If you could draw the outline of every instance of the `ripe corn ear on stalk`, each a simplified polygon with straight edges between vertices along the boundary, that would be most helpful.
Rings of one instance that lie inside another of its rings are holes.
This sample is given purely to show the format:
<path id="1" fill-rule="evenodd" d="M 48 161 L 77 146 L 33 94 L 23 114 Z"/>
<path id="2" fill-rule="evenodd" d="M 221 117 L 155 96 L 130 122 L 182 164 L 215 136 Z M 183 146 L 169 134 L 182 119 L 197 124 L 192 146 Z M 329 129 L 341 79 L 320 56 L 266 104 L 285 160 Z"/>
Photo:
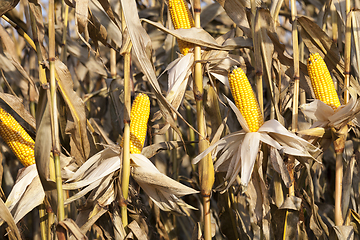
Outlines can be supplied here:
<path id="1" fill-rule="evenodd" d="M 256 132 L 261 126 L 264 122 L 264 120 L 259 107 L 257 100 L 250 84 L 247 77 L 241 68 L 235 66 L 230 69 L 228 74 L 228 78 L 232 94 L 235 101 L 235 104 L 240 111 L 247 123 L 251 132 Z"/>
<path id="2" fill-rule="evenodd" d="M 147 129 L 147 124 L 150 112 L 150 102 L 149 97 L 145 94 L 140 93 L 136 98 L 133 103 L 131 110 L 130 117 L 130 153 L 135 154 L 140 154 L 142 150 L 144 143 L 146 135 Z"/>
<path id="3" fill-rule="evenodd" d="M 310 76 L 312 87 L 314 91 L 316 99 L 318 99 L 330 106 L 335 110 L 341 105 L 336 91 L 334 85 L 333 81 L 326 65 L 322 57 L 317 53 L 312 53 L 307 61 L 307 67 L 309 76 Z"/>
<path id="4" fill-rule="evenodd" d="M 189 9 L 188 9 L 187 5 L 184 0 L 169 0 L 169 9 L 172 21 L 173 24 L 175 29 L 181 29 L 179 28 L 188 29 L 194 27 L 194 21 Z M 190 49 L 194 47 L 195 46 L 191 43 L 178 39 L 178 42 L 179 48 L 182 54 L 185 55 L 189 52 Z"/>
<path id="5" fill-rule="evenodd" d="M 1 136 L 14 153 L 16 156 L 25 167 L 35 164 L 34 150 L 35 142 L 17 121 L 8 113 L 4 109 L 0 108 L 0 134 Z"/>

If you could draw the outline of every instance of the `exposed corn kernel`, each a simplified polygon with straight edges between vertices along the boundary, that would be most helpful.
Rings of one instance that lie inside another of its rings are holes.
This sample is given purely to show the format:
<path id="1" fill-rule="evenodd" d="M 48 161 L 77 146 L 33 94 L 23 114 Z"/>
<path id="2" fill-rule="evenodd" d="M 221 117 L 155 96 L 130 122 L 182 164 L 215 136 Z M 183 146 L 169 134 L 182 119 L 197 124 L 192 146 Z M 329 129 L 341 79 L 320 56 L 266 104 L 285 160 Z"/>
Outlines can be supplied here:
<path id="1" fill-rule="evenodd" d="M 179 28 L 188 29 L 194 27 L 194 21 L 189 9 L 184 1 L 185 0 L 169 0 L 169 9 L 172 21 L 175 29 L 181 29 Z M 191 43 L 178 39 L 178 43 L 180 51 L 183 55 L 185 55 L 195 46 Z"/>
<path id="2" fill-rule="evenodd" d="M 149 97 L 145 94 L 140 93 L 136 98 L 133 103 L 131 110 L 130 117 L 131 120 L 130 125 L 130 153 L 137 154 L 141 153 L 144 143 L 146 135 L 147 129 L 147 123 L 149 118 L 150 110 L 150 102 Z"/>
<path id="3" fill-rule="evenodd" d="M 242 69 L 235 66 L 231 68 L 228 74 L 228 78 L 232 94 L 235 101 L 235 104 L 240 111 L 242 115 L 246 121 L 251 132 L 256 132 L 261 126 L 264 122 L 259 105 L 256 98 L 251 86 L 246 75 L 245 74 Z"/>
<path id="4" fill-rule="evenodd" d="M 1 136 L 20 161 L 25 167 L 35 164 L 34 150 L 35 142 L 17 121 L 8 113 L 4 109 L 0 108 L 0 134 Z"/>
<path id="5" fill-rule="evenodd" d="M 317 53 L 312 53 L 307 61 L 307 65 L 308 73 L 310 77 L 313 90 L 315 94 L 316 99 L 318 99 L 330 106 L 335 110 L 341 105 L 337 94 L 335 89 L 334 84 L 328 69 L 322 57 Z"/>

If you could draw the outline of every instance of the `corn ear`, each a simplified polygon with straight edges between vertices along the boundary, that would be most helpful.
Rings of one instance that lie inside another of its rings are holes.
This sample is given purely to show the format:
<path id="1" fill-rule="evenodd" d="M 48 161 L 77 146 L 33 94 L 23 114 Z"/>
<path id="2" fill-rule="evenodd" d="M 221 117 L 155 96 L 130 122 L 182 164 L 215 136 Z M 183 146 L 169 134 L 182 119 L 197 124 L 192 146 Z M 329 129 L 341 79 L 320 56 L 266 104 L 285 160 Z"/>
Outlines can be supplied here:
<path id="1" fill-rule="evenodd" d="M 312 53 L 307 61 L 307 65 L 308 73 L 310 77 L 313 90 L 315 94 L 316 99 L 318 99 L 330 106 L 335 110 L 341 105 L 337 93 L 335 89 L 334 84 L 328 69 L 322 57 L 317 53 Z"/>
<path id="2" fill-rule="evenodd" d="M 130 153 L 135 154 L 140 154 L 142 150 L 144 143 L 146 135 L 147 129 L 147 123 L 149 118 L 150 110 L 150 102 L 149 97 L 145 94 L 140 93 L 136 98 L 133 103 L 131 110 L 130 117 L 131 122 L 130 123 Z"/>
<path id="3" fill-rule="evenodd" d="M 169 9 L 172 21 L 173 24 L 175 29 L 181 29 L 179 28 L 188 29 L 194 27 L 194 21 L 189 9 L 188 9 L 187 5 L 184 0 L 169 0 Z M 178 39 L 178 43 L 180 51 L 183 55 L 185 55 L 195 46 L 191 43 Z"/>
<path id="4" fill-rule="evenodd" d="M 228 78 L 230 86 L 231 91 L 237 107 L 246 121 L 251 132 L 256 132 L 261 126 L 264 122 L 257 100 L 250 84 L 247 77 L 241 68 L 235 66 L 230 69 L 228 74 Z"/>
<path id="5" fill-rule="evenodd" d="M 20 161 L 25 167 L 35 164 L 34 150 L 35 142 L 17 121 L 8 113 L 4 109 L 0 108 L 0 134 L 1 136 Z"/>

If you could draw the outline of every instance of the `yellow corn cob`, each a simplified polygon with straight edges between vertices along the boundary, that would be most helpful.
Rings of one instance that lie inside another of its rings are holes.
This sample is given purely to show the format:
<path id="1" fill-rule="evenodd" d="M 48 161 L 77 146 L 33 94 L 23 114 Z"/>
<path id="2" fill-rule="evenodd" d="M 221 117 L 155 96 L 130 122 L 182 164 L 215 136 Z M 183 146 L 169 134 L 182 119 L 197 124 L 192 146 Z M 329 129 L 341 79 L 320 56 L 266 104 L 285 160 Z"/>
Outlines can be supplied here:
<path id="1" fill-rule="evenodd" d="M 172 21 L 173 24 L 175 29 L 181 29 L 179 28 L 188 29 L 194 27 L 194 21 L 192 16 L 184 0 L 169 0 L 169 9 Z M 180 51 L 183 55 L 186 55 L 189 51 L 190 49 L 194 47 L 195 46 L 191 43 L 178 39 L 178 43 Z"/>
<path id="2" fill-rule="evenodd" d="M 322 57 L 317 53 L 312 53 L 307 61 L 307 65 L 308 73 L 310 77 L 313 90 L 314 90 L 315 96 L 318 99 L 330 106 L 335 110 L 341 105 L 332 80 L 331 76 L 325 63 Z"/>
<path id="3" fill-rule="evenodd" d="M 235 101 L 235 104 L 240 111 L 247 123 L 251 132 L 256 132 L 261 126 L 264 122 L 257 100 L 250 84 L 245 74 L 241 68 L 234 66 L 230 70 L 228 74 L 228 78 L 232 94 Z"/>
<path id="4" fill-rule="evenodd" d="M 144 143 L 146 135 L 147 129 L 147 124 L 149 116 L 150 110 L 150 104 L 149 97 L 145 94 L 139 94 L 134 101 L 131 109 L 130 118 L 131 119 L 130 126 L 130 153 L 137 154 L 141 153 Z"/>
<path id="5" fill-rule="evenodd" d="M 16 156 L 25 167 L 35 164 L 34 149 L 35 142 L 15 119 L 8 113 L 4 109 L 0 108 L 0 134 L 1 136 L 14 153 Z"/>

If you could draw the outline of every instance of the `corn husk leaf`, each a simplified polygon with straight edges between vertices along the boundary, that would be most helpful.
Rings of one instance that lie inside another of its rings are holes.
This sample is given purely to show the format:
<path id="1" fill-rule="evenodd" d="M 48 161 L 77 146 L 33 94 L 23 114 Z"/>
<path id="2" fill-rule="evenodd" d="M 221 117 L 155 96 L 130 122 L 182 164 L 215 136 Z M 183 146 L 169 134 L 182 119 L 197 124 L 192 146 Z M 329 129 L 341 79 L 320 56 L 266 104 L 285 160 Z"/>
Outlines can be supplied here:
<path id="1" fill-rule="evenodd" d="M 16 223 L 24 217 L 28 213 L 43 202 L 45 194 L 38 176 L 35 164 L 28 167 L 20 169 L 16 182 L 11 191 L 9 195 L 5 204 L 8 209 L 12 214 Z"/>
<path id="2" fill-rule="evenodd" d="M 340 128 L 345 125 L 353 119 L 358 114 L 360 110 L 360 106 L 359 101 L 357 98 L 357 94 L 353 88 L 350 88 L 349 91 L 351 95 L 349 102 L 345 105 L 340 106 L 339 108 L 334 111 L 330 106 L 319 100 L 315 100 L 309 104 L 304 104 L 300 106 L 300 108 L 306 116 L 316 121 L 312 126 L 312 128 L 317 127 L 330 127 L 332 126 L 336 128 Z"/>
<path id="3" fill-rule="evenodd" d="M 111 173 L 119 169 L 121 161 L 120 156 L 118 152 L 111 148 L 106 148 L 90 158 L 75 172 L 71 178 L 66 181 L 63 185 L 63 190 L 69 190 L 78 189 L 89 185 L 105 177 Z"/>
<path id="4" fill-rule="evenodd" d="M 218 158 L 214 165 L 215 171 L 223 171 L 227 172 L 225 179 L 228 183 L 225 188 L 216 188 L 219 189 L 226 190 L 235 180 L 237 175 L 241 170 L 241 181 L 243 186 L 246 186 L 250 180 L 253 168 L 259 148 L 260 141 L 265 143 L 277 150 L 290 155 L 313 159 L 321 153 L 321 150 L 303 139 L 290 132 L 277 121 L 273 119 L 265 122 L 259 129 L 257 132 L 250 132 L 246 129 L 242 131 L 233 133 L 226 136 L 210 146 L 210 147 L 193 159 L 193 164 L 197 163 L 205 156 L 211 152 L 216 148 L 213 156 L 218 156 Z M 235 113 L 241 125 L 246 128 L 248 125 L 234 103 L 227 99 L 230 106 Z M 283 177 L 288 185 L 288 175 L 283 176 Z M 280 175 L 282 170 L 275 166 L 274 170 L 279 170 Z"/>
<path id="5" fill-rule="evenodd" d="M 131 154 L 131 159 L 133 163 L 131 165 L 132 169 L 131 172 L 132 176 L 142 188 L 159 208 L 165 211 L 174 211 L 180 213 L 180 214 L 184 212 L 181 209 L 182 207 L 193 208 L 177 197 L 197 193 L 199 192 L 178 182 L 168 177 L 160 172 L 149 159 L 140 154 Z"/>

